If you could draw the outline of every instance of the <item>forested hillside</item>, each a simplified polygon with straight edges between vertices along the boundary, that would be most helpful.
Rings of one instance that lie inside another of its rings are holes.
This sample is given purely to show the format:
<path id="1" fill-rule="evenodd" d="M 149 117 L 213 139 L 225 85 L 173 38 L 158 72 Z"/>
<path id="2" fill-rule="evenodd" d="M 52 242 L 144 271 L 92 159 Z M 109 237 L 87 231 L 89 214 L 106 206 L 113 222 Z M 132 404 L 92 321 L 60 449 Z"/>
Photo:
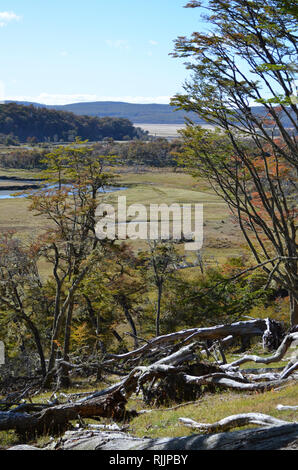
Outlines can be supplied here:
<path id="1" fill-rule="evenodd" d="M 205 123 L 194 114 L 179 110 L 168 104 L 159 104 L 155 103 L 147 104 L 121 102 L 103 101 L 97 101 L 95 102 L 86 102 L 74 103 L 63 105 L 46 105 L 38 103 L 26 102 L 17 102 L 17 104 L 27 105 L 32 105 L 36 107 L 44 107 L 48 109 L 53 109 L 63 111 L 72 112 L 77 115 L 84 115 L 102 117 L 108 116 L 116 118 L 122 118 L 131 120 L 133 123 L 182 124 L 185 122 L 185 117 L 188 117 L 192 119 L 197 123 Z"/>
<path id="2" fill-rule="evenodd" d="M 77 136 L 93 141 L 97 141 L 107 138 L 112 138 L 116 140 L 127 140 L 144 137 L 146 133 L 140 129 L 135 128 L 128 119 L 111 117 L 100 118 L 87 116 L 79 116 L 69 112 L 55 110 L 31 105 L 27 106 L 14 103 L 7 103 L 0 105 L 0 134 L 4 135 L 8 135 L 21 141 L 74 141 Z"/>
<path id="3" fill-rule="evenodd" d="M 26 105 L 32 105 L 37 108 L 44 108 L 67 112 L 71 112 L 79 116 L 89 116 L 101 118 L 108 116 L 115 118 L 122 118 L 127 119 L 136 124 L 184 124 L 186 118 L 190 119 L 195 123 L 201 125 L 206 124 L 206 120 L 201 118 L 194 111 L 187 111 L 168 104 L 159 104 L 153 103 L 149 104 L 103 101 L 98 101 L 94 102 L 88 102 L 74 103 L 63 105 L 46 105 L 38 103 L 22 102 L 17 102 L 17 104 Z M 286 113 L 285 111 L 280 113 L 280 118 L 283 124 L 287 128 L 293 128 L 293 124 L 291 120 L 291 115 L 293 118 L 293 111 L 288 108 Z M 252 106 L 251 111 L 256 118 L 268 118 L 266 107 L 262 106 Z M 267 126 L 272 128 L 272 124 L 267 120 Z"/>

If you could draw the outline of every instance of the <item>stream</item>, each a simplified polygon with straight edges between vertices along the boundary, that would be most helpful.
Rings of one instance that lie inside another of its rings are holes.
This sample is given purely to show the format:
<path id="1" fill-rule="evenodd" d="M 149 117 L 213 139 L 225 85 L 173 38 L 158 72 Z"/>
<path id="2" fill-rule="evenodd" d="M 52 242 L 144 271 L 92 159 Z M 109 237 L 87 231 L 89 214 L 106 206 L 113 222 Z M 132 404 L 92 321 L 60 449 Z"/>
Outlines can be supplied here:
<path id="1" fill-rule="evenodd" d="M 40 184 L 41 182 L 36 180 L 10 179 L 4 178 L 6 179 L 0 177 L 0 183 L 5 181 L 5 185 L 2 190 L 0 185 L 0 200 L 5 199 L 12 199 L 18 197 L 22 198 L 27 196 L 23 194 L 17 196 L 13 195 L 19 191 L 23 191 L 30 188 L 34 189 L 34 186 Z M 97 192 L 107 192 L 105 193 L 128 189 L 125 187 L 115 187 L 111 186 L 106 188 L 105 190 L 101 189 Z M 41 188 L 36 188 L 39 189 Z"/>

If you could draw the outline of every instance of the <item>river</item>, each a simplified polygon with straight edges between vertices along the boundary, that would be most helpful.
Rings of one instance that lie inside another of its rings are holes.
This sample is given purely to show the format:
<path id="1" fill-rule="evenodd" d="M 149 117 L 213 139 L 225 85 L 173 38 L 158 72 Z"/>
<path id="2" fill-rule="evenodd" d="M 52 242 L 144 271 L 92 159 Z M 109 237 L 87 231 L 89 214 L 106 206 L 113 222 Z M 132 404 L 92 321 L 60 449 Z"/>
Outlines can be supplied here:
<path id="1" fill-rule="evenodd" d="M 0 184 L 0 199 L 12 199 L 18 197 L 26 197 L 26 195 L 22 194 L 18 196 L 14 195 L 19 191 L 23 191 L 27 189 L 34 189 L 35 185 L 41 184 L 40 182 L 35 180 L 29 180 L 7 179 L 3 179 L 2 180 L 0 176 L 0 183 L 3 182 L 2 189 Z M 106 188 L 105 190 L 99 188 L 99 192 L 107 192 L 107 193 L 116 191 L 121 190 L 128 189 L 125 187 L 111 187 Z"/>

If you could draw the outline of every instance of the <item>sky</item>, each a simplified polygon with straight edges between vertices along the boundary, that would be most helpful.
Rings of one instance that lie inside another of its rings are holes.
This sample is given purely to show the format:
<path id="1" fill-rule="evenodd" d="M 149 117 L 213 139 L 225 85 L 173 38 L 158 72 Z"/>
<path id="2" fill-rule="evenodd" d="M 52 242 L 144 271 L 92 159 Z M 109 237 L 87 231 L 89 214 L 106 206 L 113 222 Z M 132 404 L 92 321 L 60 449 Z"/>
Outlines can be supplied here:
<path id="1" fill-rule="evenodd" d="M 179 36 L 187 36 L 203 27 L 198 9 L 189 9 L 183 8 L 187 0 L 26 0 L 0 0 L 0 100 L 17 100 L 38 102 L 48 104 L 63 104 L 86 101 L 122 101 L 134 103 L 168 103 L 171 97 L 181 91 L 188 74 L 182 59 L 175 59 L 169 55 L 174 49 L 174 40 Z"/>

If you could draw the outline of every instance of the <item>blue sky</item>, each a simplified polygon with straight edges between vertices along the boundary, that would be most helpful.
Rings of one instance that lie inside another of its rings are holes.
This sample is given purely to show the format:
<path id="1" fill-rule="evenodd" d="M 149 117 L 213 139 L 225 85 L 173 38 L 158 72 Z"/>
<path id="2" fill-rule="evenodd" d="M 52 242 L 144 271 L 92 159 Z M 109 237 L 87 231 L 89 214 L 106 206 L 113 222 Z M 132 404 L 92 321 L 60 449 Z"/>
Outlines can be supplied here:
<path id="1" fill-rule="evenodd" d="M 198 9 L 184 9 L 186 0 L 54 0 L 47 1 L 36 0 L 2 0 L 0 6 L 0 54 L 1 58 L 0 79 L 0 99 L 13 99 L 35 101 L 50 104 L 63 104 L 72 102 L 106 100 L 147 103 L 152 102 L 167 103 L 172 95 L 180 91 L 187 74 L 182 60 L 170 57 L 168 53 L 173 52 L 174 40 L 179 35 L 189 35 L 194 31 L 202 28 Z"/>

